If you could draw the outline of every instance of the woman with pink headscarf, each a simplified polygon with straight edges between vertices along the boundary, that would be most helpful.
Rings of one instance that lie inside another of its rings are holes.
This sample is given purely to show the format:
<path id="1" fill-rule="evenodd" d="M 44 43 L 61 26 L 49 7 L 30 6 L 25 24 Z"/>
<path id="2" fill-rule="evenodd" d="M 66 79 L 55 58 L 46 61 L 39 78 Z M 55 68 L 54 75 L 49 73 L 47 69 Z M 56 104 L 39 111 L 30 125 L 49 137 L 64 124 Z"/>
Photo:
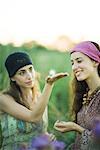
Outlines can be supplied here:
<path id="1" fill-rule="evenodd" d="M 97 141 L 95 136 L 99 134 L 99 143 L 100 141 L 100 48 L 98 44 L 94 42 L 90 41 L 83 41 L 75 46 L 71 51 L 71 55 L 72 69 L 74 77 L 72 86 L 74 95 L 73 107 L 72 108 L 75 117 L 75 121 L 72 122 L 58 121 L 55 123 L 54 128 L 59 131 L 63 132 L 76 131 L 76 136 L 75 143 L 70 146 L 71 147 L 66 149 L 77 150 L 98 150 L 100 149 L 100 145 Z M 95 125 L 98 125 L 99 122 L 99 125 L 97 129 Z"/>

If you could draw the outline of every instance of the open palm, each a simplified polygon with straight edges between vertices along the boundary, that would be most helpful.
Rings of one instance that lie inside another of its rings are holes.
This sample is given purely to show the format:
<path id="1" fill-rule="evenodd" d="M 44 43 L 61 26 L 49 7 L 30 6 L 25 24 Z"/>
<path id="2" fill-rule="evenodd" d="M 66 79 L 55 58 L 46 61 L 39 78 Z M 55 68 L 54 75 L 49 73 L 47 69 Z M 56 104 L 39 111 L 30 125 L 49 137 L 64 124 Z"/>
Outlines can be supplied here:
<path id="1" fill-rule="evenodd" d="M 68 76 L 70 75 L 66 72 L 64 73 L 58 73 L 52 76 L 48 76 L 46 80 L 47 83 L 52 84 L 57 80 L 67 76 Z"/>

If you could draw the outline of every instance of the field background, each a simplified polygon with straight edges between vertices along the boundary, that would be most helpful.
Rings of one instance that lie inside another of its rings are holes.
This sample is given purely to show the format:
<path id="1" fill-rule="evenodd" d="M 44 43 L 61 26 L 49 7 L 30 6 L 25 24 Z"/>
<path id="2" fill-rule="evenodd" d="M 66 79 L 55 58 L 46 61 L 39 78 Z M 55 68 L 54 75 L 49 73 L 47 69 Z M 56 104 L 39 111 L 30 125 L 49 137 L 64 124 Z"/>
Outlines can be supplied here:
<path id="1" fill-rule="evenodd" d="M 1 91 L 8 87 L 9 84 L 8 75 L 5 68 L 4 63 L 7 56 L 11 53 L 17 51 L 23 51 L 27 52 L 31 56 L 35 70 L 39 73 L 40 77 L 40 79 L 39 79 L 41 91 L 42 91 L 45 81 L 45 79 L 48 74 L 50 70 L 54 70 L 57 72 L 66 72 L 66 71 L 71 75 L 71 67 L 70 56 L 69 52 L 62 52 L 58 51 L 55 49 L 49 49 L 41 45 L 34 43 L 32 44 L 24 44 L 18 47 L 16 47 L 12 44 L 10 44 L 4 45 L 0 44 L 0 91 Z M 75 136 L 73 132 L 67 133 L 61 133 L 57 131 L 53 128 L 53 126 L 56 120 L 62 120 L 66 121 L 70 119 L 69 116 L 69 107 L 71 99 L 71 96 L 69 95 L 70 91 L 70 84 L 71 76 L 70 76 L 66 78 L 64 78 L 56 82 L 51 95 L 48 107 L 49 123 L 48 130 L 56 135 L 57 139 L 63 141 L 68 145 L 72 142 L 73 142 Z"/>

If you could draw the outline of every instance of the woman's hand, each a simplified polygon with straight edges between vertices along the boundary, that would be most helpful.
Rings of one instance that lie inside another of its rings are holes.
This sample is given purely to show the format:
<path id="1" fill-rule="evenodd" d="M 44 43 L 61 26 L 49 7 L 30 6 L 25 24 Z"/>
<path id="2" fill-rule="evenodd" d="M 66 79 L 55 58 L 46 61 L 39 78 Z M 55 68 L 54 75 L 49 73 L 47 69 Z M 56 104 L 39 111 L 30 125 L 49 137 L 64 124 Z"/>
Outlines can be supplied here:
<path id="1" fill-rule="evenodd" d="M 75 123 L 74 122 L 70 122 L 60 121 L 59 120 L 55 122 L 54 127 L 55 129 L 61 132 L 63 132 L 74 131 L 75 129 Z"/>
<path id="2" fill-rule="evenodd" d="M 46 132 L 45 135 L 47 135 L 49 137 L 50 141 L 55 141 L 56 140 L 56 136 L 52 133 L 50 133 Z"/>
<path id="3" fill-rule="evenodd" d="M 66 72 L 64 73 L 58 73 L 54 75 L 50 76 L 47 77 L 46 82 L 51 85 L 57 80 L 67 76 L 68 76 L 70 75 Z"/>
<path id="4" fill-rule="evenodd" d="M 54 127 L 55 129 L 61 132 L 67 132 L 72 131 L 76 131 L 80 133 L 82 133 L 85 129 L 79 125 L 73 122 L 70 122 L 60 121 L 59 120 L 55 122 Z"/>

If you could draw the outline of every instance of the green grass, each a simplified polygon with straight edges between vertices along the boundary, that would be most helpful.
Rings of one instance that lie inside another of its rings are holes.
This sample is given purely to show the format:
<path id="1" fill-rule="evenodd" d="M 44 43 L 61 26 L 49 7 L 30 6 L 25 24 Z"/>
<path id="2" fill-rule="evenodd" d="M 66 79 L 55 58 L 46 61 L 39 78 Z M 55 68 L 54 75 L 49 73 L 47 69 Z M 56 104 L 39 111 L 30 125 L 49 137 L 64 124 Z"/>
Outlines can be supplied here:
<path id="1" fill-rule="evenodd" d="M 11 44 L 7 45 L 0 45 L 0 90 L 7 88 L 8 84 L 9 84 L 7 72 L 6 72 L 4 64 L 6 57 L 11 53 L 15 51 L 24 51 L 28 52 L 31 57 L 32 57 L 33 63 L 34 66 L 36 71 L 39 72 L 41 77 L 40 82 L 40 86 L 41 90 L 42 90 L 45 83 L 45 78 L 48 74 L 48 72 L 52 69 L 56 70 L 56 72 L 67 72 L 71 73 L 71 69 L 70 56 L 68 52 L 59 52 L 55 50 L 53 51 L 51 51 L 43 47 L 36 45 L 30 48 L 30 49 L 24 46 L 20 47 L 15 47 Z M 54 130 L 53 126 L 56 120 L 59 119 L 68 121 L 66 120 L 70 119 L 68 118 L 69 112 L 69 102 L 70 104 L 69 97 L 69 87 L 70 75 L 69 77 L 61 79 L 55 83 L 55 85 L 51 95 L 49 104 L 48 108 L 49 112 L 48 111 L 49 117 L 49 125 L 48 129 L 49 131 L 54 133 L 57 137 L 57 138 L 62 140 L 68 144 L 72 142 L 74 138 L 74 133 L 63 133 L 65 134 L 59 133 L 60 132 Z"/>

